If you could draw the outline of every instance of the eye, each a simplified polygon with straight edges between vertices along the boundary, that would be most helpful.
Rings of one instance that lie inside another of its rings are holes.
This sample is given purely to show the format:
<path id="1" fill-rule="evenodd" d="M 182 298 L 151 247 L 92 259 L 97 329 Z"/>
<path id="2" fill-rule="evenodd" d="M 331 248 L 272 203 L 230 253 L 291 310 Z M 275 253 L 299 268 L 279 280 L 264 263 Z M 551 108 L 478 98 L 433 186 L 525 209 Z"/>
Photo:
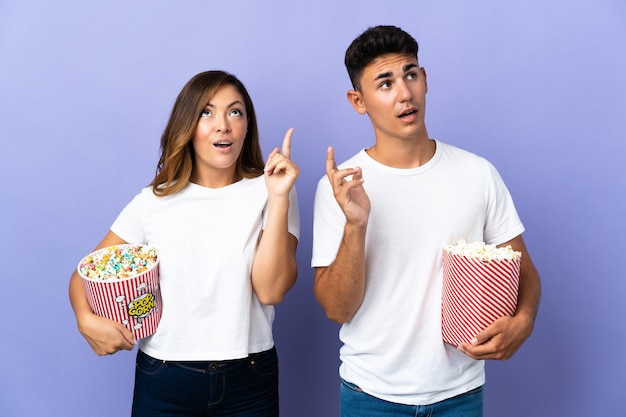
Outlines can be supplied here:
<path id="1" fill-rule="evenodd" d="M 387 89 L 391 87 L 391 81 L 387 80 L 385 80 L 379 84 L 379 88 L 383 89 Z"/>
<path id="2" fill-rule="evenodd" d="M 234 116 L 242 116 L 243 114 L 243 112 L 241 110 L 237 109 L 232 109 L 230 114 Z"/>
<path id="3" fill-rule="evenodd" d="M 205 109 L 201 111 L 200 117 L 207 117 L 211 115 L 211 114 L 210 110 L 206 109 Z"/>
<path id="4" fill-rule="evenodd" d="M 410 72 L 408 73 L 407 73 L 406 77 L 411 80 L 413 79 L 417 79 L 418 77 L 418 76 L 417 72 Z"/>

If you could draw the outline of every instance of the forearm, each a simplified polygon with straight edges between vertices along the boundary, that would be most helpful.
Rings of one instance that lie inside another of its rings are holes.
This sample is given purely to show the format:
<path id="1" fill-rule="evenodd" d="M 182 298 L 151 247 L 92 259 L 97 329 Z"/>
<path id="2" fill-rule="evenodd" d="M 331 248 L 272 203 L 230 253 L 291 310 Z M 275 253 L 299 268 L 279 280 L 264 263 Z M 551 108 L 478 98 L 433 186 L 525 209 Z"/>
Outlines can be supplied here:
<path id="1" fill-rule="evenodd" d="M 315 296 L 329 319 L 342 324 L 350 320 L 361 305 L 365 291 L 365 246 L 366 226 L 354 226 L 348 223 L 344 229 L 344 234 L 336 258 L 330 266 L 316 269 L 314 288 Z"/>
<path id="2" fill-rule="evenodd" d="M 517 307 L 514 319 L 522 321 L 526 330 L 525 335 L 526 339 L 532 332 L 536 316 L 538 311 L 541 294 L 541 287 L 539 275 L 533 263 L 522 236 L 521 235 L 504 244 L 510 246 L 515 250 L 522 253 L 520 269 Z"/>
<path id="3" fill-rule="evenodd" d="M 70 279 L 69 290 L 69 294 L 70 302 L 78 323 L 80 318 L 80 317 L 86 314 L 93 314 L 90 306 L 89 306 L 84 286 L 81 278 L 77 271 L 74 271 Z"/>
<path id="4" fill-rule="evenodd" d="M 82 278 L 80 276 L 77 270 L 74 270 L 70 279 L 69 288 L 69 297 L 79 328 L 82 333 L 80 321 L 82 317 L 89 316 L 94 314 L 88 302 L 86 293 Z M 122 239 L 111 231 L 108 232 L 100 243 L 96 247 L 94 250 L 96 250 L 113 245 L 128 243 Z"/>
<path id="5" fill-rule="evenodd" d="M 294 286 L 297 275 L 297 266 L 296 255 L 297 239 L 288 232 L 289 198 L 282 199 L 272 198 L 268 201 L 268 216 L 265 228 L 262 233 L 252 269 L 252 286 L 262 304 L 276 304 L 282 301 L 283 297 Z"/>
<path id="6" fill-rule="evenodd" d="M 538 311 L 541 294 L 541 288 L 540 279 L 537 271 L 530 261 L 526 262 L 522 261 L 522 265 L 520 273 L 520 279 L 518 297 L 518 302 L 515 317 L 524 318 L 527 320 L 529 328 L 529 335 L 532 330 L 536 316 Z"/>

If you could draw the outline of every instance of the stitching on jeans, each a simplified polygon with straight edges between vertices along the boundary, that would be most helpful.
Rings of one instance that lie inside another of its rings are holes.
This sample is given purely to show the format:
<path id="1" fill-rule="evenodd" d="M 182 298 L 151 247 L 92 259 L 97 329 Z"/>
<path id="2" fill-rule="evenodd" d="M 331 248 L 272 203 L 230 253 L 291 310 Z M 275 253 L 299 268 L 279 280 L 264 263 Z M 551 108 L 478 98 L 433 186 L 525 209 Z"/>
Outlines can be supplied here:
<path id="1" fill-rule="evenodd" d="M 176 366 L 186 370 L 192 371 L 194 372 L 206 374 L 208 372 L 206 369 L 198 368 L 187 366 L 179 362 L 167 362 L 168 364 Z"/>

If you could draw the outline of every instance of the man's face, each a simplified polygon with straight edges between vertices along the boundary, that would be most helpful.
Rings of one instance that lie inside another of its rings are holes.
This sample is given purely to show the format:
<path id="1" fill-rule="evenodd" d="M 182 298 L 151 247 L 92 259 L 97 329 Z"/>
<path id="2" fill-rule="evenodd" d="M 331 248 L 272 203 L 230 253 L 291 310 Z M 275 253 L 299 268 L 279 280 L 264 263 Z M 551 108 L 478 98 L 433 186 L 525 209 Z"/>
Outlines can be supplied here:
<path id="1" fill-rule="evenodd" d="M 413 139 L 428 138 L 424 123 L 425 103 L 425 98 L 427 90 L 426 75 L 424 69 L 419 67 L 416 57 L 409 54 L 402 54 L 394 53 L 381 56 L 373 61 L 365 68 L 361 77 L 361 91 L 349 93 L 349 98 L 352 104 L 359 113 L 369 115 L 375 131 L 377 141 L 392 139 L 408 140 Z"/>

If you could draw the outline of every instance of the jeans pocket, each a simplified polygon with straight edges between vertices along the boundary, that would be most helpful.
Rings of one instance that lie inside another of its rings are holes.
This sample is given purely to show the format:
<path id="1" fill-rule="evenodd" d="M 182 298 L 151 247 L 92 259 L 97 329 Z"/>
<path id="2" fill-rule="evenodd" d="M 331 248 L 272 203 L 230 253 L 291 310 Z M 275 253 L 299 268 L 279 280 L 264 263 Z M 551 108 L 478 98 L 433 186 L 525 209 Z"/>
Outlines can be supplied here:
<path id="1" fill-rule="evenodd" d="M 346 388 L 352 391 L 361 393 L 364 391 L 357 385 L 342 379 L 341 382 L 342 385 Z"/>
<path id="2" fill-rule="evenodd" d="M 268 351 L 258 355 L 254 355 L 254 357 L 250 359 L 250 363 L 252 368 L 257 375 L 262 376 L 270 376 L 278 373 L 278 358 L 275 350 L 272 349 Z"/>
<path id="3" fill-rule="evenodd" d="M 154 375 L 161 371 L 165 366 L 165 362 L 152 357 L 139 350 L 136 361 L 136 366 L 137 370 L 147 375 Z"/>

